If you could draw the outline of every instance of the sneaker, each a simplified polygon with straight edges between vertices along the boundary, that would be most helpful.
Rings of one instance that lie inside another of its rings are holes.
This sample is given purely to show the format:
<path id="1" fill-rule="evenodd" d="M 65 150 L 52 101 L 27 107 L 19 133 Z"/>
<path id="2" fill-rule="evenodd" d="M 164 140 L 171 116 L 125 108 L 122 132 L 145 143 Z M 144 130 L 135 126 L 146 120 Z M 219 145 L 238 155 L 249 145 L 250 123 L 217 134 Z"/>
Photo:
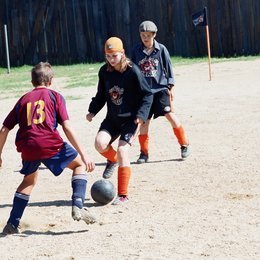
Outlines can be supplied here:
<path id="1" fill-rule="evenodd" d="M 76 206 L 72 206 L 72 218 L 75 220 L 79 221 L 81 220 L 85 221 L 86 224 L 92 224 L 96 222 L 96 218 L 91 214 L 87 208 L 81 208 L 81 209 Z"/>
<path id="2" fill-rule="evenodd" d="M 106 167 L 103 173 L 103 178 L 107 179 L 111 177 L 113 174 L 115 169 L 118 165 L 118 163 L 116 162 L 112 162 L 108 160 L 107 161 Z"/>
<path id="3" fill-rule="evenodd" d="M 16 227 L 10 223 L 7 223 L 2 232 L 4 235 L 14 234 L 18 234 L 22 232 L 20 232 L 20 227 L 18 227 L 20 226 Z"/>
<path id="4" fill-rule="evenodd" d="M 148 162 L 148 157 L 149 159 L 148 153 L 147 155 L 142 152 L 141 152 L 139 157 L 137 161 L 138 164 L 142 164 Z"/>
<path id="5" fill-rule="evenodd" d="M 181 156 L 184 160 L 185 159 L 191 154 L 191 150 L 190 145 L 185 145 L 181 146 Z"/>
<path id="6" fill-rule="evenodd" d="M 114 201 L 113 200 L 112 205 L 118 205 L 123 204 L 127 202 L 129 201 L 127 200 L 129 200 L 127 196 L 121 195 L 122 196 L 118 195 Z"/>

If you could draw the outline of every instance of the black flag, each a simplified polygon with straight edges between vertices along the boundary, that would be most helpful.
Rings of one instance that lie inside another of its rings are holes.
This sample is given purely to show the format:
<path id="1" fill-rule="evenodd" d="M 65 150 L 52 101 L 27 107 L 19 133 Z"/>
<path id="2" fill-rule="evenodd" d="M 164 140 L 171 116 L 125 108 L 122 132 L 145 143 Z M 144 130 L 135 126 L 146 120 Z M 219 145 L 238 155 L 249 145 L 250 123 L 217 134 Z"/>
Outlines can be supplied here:
<path id="1" fill-rule="evenodd" d="M 205 6 L 204 9 L 200 11 L 193 14 L 192 16 L 192 20 L 195 27 L 200 26 L 204 26 L 208 25 L 207 20 L 207 9 Z"/>

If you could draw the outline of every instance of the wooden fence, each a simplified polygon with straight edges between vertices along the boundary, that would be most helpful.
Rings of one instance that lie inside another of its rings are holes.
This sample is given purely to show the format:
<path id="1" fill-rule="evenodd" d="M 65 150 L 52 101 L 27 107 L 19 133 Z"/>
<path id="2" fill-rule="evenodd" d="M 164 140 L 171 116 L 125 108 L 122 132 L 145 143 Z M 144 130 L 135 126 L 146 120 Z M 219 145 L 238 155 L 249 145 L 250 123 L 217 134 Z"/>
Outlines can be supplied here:
<path id="1" fill-rule="evenodd" d="M 6 60 L 4 30 L 4 24 L 7 24 L 9 41 L 10 61 L 12 66 L 19 66 L 25 64 L 34 64 L 40 61 L 47 60 L 53 64 L 67 64 L 85 62 L 103 61 L 103 46 L 106 39 L 111 36 L 121 37 L 125 45 L 126 52 L 129 54 L 133 45 L 139 40 L 138 26 L 144 20 L 152 20 L 157 24 L 158 28 L 157 40 L 166 45 L 171 55 L 190 57 L 207 55 L 205 28 L 194 28 L 191 17 L 192 13 L 200 10 L 207 5 L 209 16 L 209 25 L 212 56 L 257 55 L 260 50 L 260 0 L 123 0 L 0 0 L 0 66 L 6 66 Z"/>

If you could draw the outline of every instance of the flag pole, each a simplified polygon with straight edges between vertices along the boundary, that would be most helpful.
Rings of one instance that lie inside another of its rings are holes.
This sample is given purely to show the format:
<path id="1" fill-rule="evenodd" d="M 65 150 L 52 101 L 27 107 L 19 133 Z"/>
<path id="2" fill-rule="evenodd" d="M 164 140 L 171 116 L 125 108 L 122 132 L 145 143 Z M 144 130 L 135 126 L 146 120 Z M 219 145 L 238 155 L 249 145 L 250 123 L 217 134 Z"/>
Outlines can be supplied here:
<path id="1" fill-rule="evenodd" d="M 7 29 L 7 25 L 5 23 L 4 27 L 5 39 L 6 51 L 7 67 L 8 71 L 6 72 L 10 73 L 10 63 L 9 54 L 8 39 Z"/>
<path id="2" fill-rule="evenodd" d="M 192 20 L 195 27 L 200 26 L 205 26 L 206 34 L 207 45 L 208 57 L 209 76 L 209 78 L 210 82 L 211 80 L 211 57 L 210 44 L 209 29 L 208 24 L 208 20 L 207 7 L 204 7 L 204 9 L 200 11 L 193 14 L 192 15 Z"/>
<path id="3" fill-rule="evenodd" d="M 208 55 L 208 59 L 209 75 L 209 81 L 211 81 L 211 55 L 210 44 L 209 29 L 207 24 L 205 28 L 206 30 L 207 45 Z"/>

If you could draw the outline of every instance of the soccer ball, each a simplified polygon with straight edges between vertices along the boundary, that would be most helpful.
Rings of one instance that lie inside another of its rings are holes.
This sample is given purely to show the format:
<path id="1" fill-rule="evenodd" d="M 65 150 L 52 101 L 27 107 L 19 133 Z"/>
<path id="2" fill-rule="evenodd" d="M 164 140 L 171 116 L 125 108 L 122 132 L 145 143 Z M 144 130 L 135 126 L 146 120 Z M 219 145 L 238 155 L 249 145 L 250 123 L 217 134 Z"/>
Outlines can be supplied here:
<path id="1" fill-rule="evenodd" d="M 116 194 L 116 191 L 114 186 L 112 182 L 108 180 L 102 179 L 95 181 L 94 184 L 92 186 L 90 191 L 92 199 L 96 202 L 100 204 L 105 205 L 112 201 L 114 198 Z"/>

